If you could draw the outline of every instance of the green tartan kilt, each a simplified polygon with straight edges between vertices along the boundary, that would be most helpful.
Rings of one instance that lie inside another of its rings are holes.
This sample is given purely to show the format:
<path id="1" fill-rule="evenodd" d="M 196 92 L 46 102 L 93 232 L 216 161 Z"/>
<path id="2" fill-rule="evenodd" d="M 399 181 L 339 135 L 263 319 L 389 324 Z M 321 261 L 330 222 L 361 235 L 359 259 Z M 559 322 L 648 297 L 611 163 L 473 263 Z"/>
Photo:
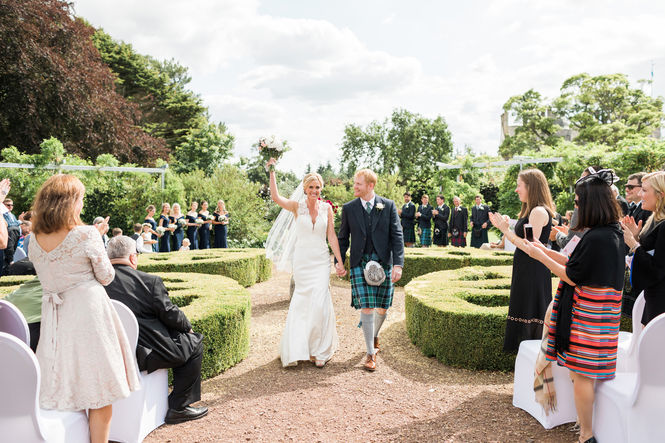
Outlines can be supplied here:
<path id="1" fill-rule="evenodd" d="M 367 263 L 371 260 L 379 261 L 377 254 L 370 255 L 363 255 L 360 266 L 355 266 L 350 269 L 350 277 L 352 292 L 351 306 L 356 309 L 371 308 L 378 308 L 387 309 L 391 307 L 394 293 L 394 286 L 391 280 L 391 275 L 392 267 L 384 268 L 386 278 L 382 284 L 378 286 L 371 286 L 366 283 L 364 277 L 364 269 Z"/>
<path id="2" fill-rule="evenodd" d="M 422 246 L 430 246 L 432 242 L 431 233 L 431 228 L 421 228 L 420 242 Z"/>

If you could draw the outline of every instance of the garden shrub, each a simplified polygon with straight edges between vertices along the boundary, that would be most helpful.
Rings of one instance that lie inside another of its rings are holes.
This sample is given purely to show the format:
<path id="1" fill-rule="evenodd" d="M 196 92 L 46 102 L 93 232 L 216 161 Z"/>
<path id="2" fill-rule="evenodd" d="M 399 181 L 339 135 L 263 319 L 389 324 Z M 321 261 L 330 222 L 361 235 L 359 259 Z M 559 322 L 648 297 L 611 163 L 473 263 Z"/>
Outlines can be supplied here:
<path id="1" fill-rule="evenodd" d="M 495 266 L 490 273 L 482 267 L 466 267 L 462 269 L 433 272 L 413 279 L 405 288 L 406 329 L 411 340 L 426 356 L 433 356 L 445 364 L 472 369 L 495 370 L 508 371 L 513 369 L 516 354 L 507 354 L 503 352 L 503 345 L 508 308 L 512 266 Z M 557 280 L 553 280 L 553 290 L 557 289 Z"/>
<path id="2" fill-rule="evenodd" d="M 148 254 L 140 254 L 138 268 L 143 271 L 152 273 L 159 272 L 192 272 L 204 274 L 223 275 L 237 281 L 243 286 L 247 287 L 270 278 L 272 270 L 271 261 L 266 258 L 264 250 L 260 249 L 207 249 L 203 250 L 180 251 L 168 253 Z"/>

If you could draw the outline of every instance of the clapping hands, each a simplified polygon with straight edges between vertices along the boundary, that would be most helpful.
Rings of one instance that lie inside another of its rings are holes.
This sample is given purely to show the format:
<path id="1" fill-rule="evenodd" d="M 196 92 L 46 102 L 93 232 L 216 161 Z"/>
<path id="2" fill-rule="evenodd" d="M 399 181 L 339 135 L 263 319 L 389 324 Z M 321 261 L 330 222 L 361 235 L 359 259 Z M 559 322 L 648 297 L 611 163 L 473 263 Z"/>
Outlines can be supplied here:
<path id="1" fill-rule="evenodd" d="M 509 221 L 508 223 L 509 218 L 497 212 L 489 212 L 490 223 L 498 229 L 504 234 L 509 230 Z"/>
<path id="2" fill-rule="evenodd" d="M 0 181 L 0 197 L 3 199 L 8 195 L 10 190 L 11 186 L 10 180 L 6 178 Z"/>

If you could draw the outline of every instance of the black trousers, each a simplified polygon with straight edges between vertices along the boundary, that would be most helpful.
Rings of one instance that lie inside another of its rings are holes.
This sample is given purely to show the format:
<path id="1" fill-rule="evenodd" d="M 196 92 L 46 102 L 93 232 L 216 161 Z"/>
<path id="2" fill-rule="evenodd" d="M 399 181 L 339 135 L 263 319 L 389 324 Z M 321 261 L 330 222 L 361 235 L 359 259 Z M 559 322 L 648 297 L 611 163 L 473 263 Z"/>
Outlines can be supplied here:
<path id="1" fill-rule="evenodd" d="M 169 394 L 168 403 L 170 409 L 181 410 L 191 404 L 200 400 L 201 396 L 201 375 L 202 353 L 203 347 L 201 344 L 192 354 L 185 364 L 179 367 L 173 368 L 173 391 Z"/>

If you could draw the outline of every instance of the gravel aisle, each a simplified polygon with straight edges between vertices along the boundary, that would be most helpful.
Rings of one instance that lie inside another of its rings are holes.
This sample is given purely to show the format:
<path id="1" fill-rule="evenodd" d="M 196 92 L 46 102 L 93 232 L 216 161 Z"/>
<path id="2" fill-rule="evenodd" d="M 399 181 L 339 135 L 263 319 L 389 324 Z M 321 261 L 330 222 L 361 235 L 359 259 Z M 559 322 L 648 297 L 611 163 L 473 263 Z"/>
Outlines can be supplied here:
<path id="1" fill-rule="evenodd" d="M 204 382 L 202 403 L 209 407 L 210 414 L 201 420 L 173 426 L 162 426 L 149 435 L 145 442 L 290 441 L 430 441 L 573 442 L 578 438 L 566 425 L 547 431 L 526 413 L 512 406 L 512 373 L 477 372 L 447 367 L 434 359 L 425 357 L 410 342 L 405 330 L 403 289 L 397 288 L 392 307 L 380 334 L 382 347 L 376 372 L 368 373 L 362 369 L 364 343 L 360 329 L 356 327 L 360 316 L 350 305 L 350 285 L 333 277 L 331 281 L 340 346 L 332 360 L 322 370 L 305 361 L 294 368 L 282 369 L 279 359 L 279 340 L 288 309 L 289 274 L 275 272 L 270 280 L 249 288 L 252 298 L 251 351 L 244 361 L 220 375 Z"/>

